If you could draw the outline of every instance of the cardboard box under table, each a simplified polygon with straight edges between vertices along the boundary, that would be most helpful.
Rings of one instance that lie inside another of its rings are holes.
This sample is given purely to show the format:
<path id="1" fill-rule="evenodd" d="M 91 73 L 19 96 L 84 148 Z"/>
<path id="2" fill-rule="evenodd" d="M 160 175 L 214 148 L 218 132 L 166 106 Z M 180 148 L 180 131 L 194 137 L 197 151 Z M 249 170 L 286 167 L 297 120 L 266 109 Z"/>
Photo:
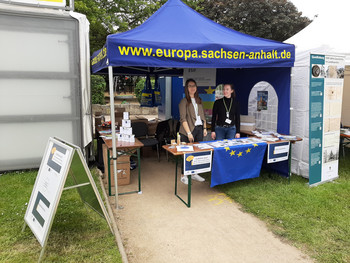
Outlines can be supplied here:
<path id="1" fill-rule="evenodd" d="M 141 192 L 141 175 L 140 148 L 144 146 L 137 138 L 134 142 L 116 141 L 117 161 L 118 185 L 125 185 L 130 184 L 130 156 L 137 157 L 138 163 L 138 190 L 129 192 L 122 193 L 118 193 L 118 195 Z M 114 176 L 113 171 L 114 171 L 112 155 L 112 139 L 104 139 L 103 152 L 105 167 L 105 180 L 107 180 L 109 196 L 112 196 L 111 189 L 114 184 Z"/>
<path id="2" fill-rule="evenodd" d="M 117 174 L 118 186 L 131 184 L 130 183 L 130 156 L 128 155 L 119 155 L 117 159 Z M 107 184 L 108 182 L 108 173 L 110 173 L 110 183 L 111 187 L 115 186 L 114 177 L 114 172 L 113 161 L 110 160 L 109 169 L 108 166 L 108 152 L 107 154 L 108 149 L 106 145 L 107 144 L 103 144 L 103 157 L 105 170 L 104 173 L 104 179 Z M 112 151 L 110 148 L 109 153 L 110 158 L 112 155 Z"/>

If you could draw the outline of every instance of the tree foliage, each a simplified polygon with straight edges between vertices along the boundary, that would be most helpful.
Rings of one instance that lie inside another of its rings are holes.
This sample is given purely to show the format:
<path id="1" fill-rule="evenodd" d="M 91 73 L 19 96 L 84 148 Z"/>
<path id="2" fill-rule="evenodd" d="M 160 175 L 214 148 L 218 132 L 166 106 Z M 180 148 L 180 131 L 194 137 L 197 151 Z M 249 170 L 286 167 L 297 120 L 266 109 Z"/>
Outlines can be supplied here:
<path id="1" fill-rule="evenodd" d="M 167 1 L 165 0 L 89 0 L 75 0 L 75 11 L 86 15 L 90 23 L 90 46 L 91 52 L 95 51 L 101 48 L 105 42 L 108 34 L 127 31 L 140 25 L 145 21 Z M 184 0 L 184 2 L 197 11 L 201 11 L 201 3 L 205 0 Z"/>
<path id="2" fill-rule="evenodd" d="M 265 38 L 283 41 L 296 33 L 310 23 L 310 20 L 302 15 L 290 1 L 286 0 L 184 0 L 182 1 L 205 16 L 225 26 L 247 34 Z M 90 23 L 90 48 L 92 52 L 102 48 L 108 34 L 127 31 L 140 25 L 145 21 L 168 0 L 75 0 L 75 11 L 86 15 Z"/>
<path id="3" fill-rule="evenodd" d="M 205 0 L 202 4 L 202 14 L 212 20 L 232 29 L 251 35 L 279 41 L 284 41 L 298 32 L 311 22 L 307 17 L 302 16 L 302 13 L 297 10 L 293 3 L 287 0 Z"/>
<path id="4" fill-rule="evenodd" d="M 91 94 L 92 104 L 105 104 L 104 96 L 104 92 L 106 88 L 106 84 L 105 79 L 101 76 L 95 75 L 91 75 Z"/>

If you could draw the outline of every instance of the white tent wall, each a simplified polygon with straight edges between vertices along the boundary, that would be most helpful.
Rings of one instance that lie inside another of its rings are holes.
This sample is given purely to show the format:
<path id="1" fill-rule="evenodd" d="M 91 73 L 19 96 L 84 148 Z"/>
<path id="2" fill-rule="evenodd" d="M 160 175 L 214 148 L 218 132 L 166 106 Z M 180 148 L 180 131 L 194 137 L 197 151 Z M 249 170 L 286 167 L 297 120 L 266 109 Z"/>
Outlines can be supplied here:
<path id="1" fill-rule="evenodd" d="M 339 1 L 337 5 L 330 2 L 329 8 L 326 13 L 322 13 L 317 16 L 311 24 L 289 39 L 284 42 L 296 45 L 296 54 L 295 65 L 292 71 L 291 100 L 291 134 L 301 137 L 304 141 L 293 144 L 292 149 L 292 162 L 291 167 L 293 173 L 309 178 L 309 95 L 310 61 L 310 54 L 341 55 L 345 55 L 347 64 L 350 65 L 350 35 L 346 33 L 346 28 L 348 16 L 347 12 L 350 10 L 350 1 Z M 343 104 L 350 105 L 350 100 L 343 101 Z M 345 111 L 346 114 L 350 114 L 350 111 Z"/>
<path id="2" fill-rule="evenodd" d="M 309 84 L 309 73 L 310 67 L 306 63 L 303 65 L 300 64 L 292 69 L 292 89 L 291 106 L 292 110 L 291 119 L 291 134 L 301 137 L 303 140 L 293 145 L 292 154 L 292 164 L 291 166 L 292 172 L 306 177 L 308 176 L 308 166 L 309 152 L 308 148 L 309 142 Z"/>
<path id="3" fill-rule="evenodd" d="M 343 92 L 342 112 L 342 114 L 341 121 L 343 126 L 350 126 L 350 65 L 349 65 L 345 67 L 345 68 Z"/>
<path id="4" fill-rule="evenodd" d="M 82 117 L 83 127 L 82 131 L 83 141 L 83 146 L 85 147 L 89 145 L 92 140 L 92 109 L 91 98 L 90 75 L 90 58 L 89 35 L 89 22 L 86 17 L 87 16 L 74 12 L 70 12 L 70 15 L 74 18 L 78 20 L 79 24 L 79 34 L 80 68 L 80 75 L 81 87 L 82 103 L 81 107 L 82 113 Z"/>

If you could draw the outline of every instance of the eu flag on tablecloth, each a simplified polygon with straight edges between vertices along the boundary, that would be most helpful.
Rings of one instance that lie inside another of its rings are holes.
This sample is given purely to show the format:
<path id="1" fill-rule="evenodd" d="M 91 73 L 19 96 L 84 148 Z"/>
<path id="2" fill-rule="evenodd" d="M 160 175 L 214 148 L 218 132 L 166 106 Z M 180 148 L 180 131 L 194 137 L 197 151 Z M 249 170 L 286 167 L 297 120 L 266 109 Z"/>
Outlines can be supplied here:
<path id="1" fill-rule="evenodd" d="M 267 144 L 264 142 L 259 143 L 249 144 L 215 148 L 214 151 L 213 164 L 212 168 L 211 183 L 211 187 L 218 185 L 245 179 L 258 177 L 260 173 L 261 168 Z"/>

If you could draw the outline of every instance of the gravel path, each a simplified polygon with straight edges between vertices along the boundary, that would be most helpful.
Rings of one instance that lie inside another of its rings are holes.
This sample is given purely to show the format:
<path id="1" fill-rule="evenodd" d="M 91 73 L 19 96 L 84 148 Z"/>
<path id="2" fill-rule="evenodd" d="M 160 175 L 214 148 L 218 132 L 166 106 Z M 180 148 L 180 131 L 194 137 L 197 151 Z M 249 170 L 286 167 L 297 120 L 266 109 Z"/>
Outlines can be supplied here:
<path id="1" fill-rule="evenodd" d="M 240 206 L 215 189 L 209 188 L 209 182 L 193 182 L 192 191 L 192 206 L 188 209 L 174 194 L 174 163 L 168 162 L 163 155 L 160 163 L 156 158 L 144 157 L 142 161 L 142 194 L 132 194 L 119 196 L 119 202 L 124 208 L 113 212 L 120 231 L 129 262 L 133 263 L 196 262 L 244 262 L 275 263 L 288 262 L 313 262 L 312 260 L 296 248 L 282 241 L 268 230 L 265 224 L 254 216 L 241 211 Z M 132 170 L 132 185 L 125 187 L 119 187 L 119 192 L 130 190 L 130 188 L 137 189 L 136 178 L 137 172 Z M 186 199 L 187 188 L 179 182 L 179 194 Z M 115 207 L 113 196 L 110 200 L 112 207 Z"/>

